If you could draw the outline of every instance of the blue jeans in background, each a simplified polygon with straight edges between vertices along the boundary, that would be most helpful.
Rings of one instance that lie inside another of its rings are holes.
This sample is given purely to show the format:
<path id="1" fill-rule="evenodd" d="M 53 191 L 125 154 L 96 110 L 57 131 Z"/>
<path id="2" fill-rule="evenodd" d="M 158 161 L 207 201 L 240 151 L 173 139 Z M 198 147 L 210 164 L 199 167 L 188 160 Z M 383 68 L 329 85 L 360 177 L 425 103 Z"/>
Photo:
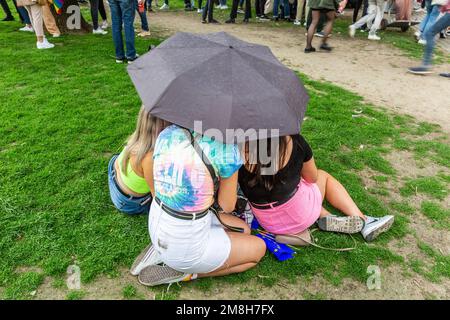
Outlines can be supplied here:
<path id="1" fill-rule="evenodd" d="M 135 197 L 124 194 L 121 190 L 116 181 L 116 174 L 114 164 L 118 156 L 119 155 L 114 155 L 111 159 L 108 166 L 108 177 L 110 196 L 113 203 L 116 208 L 120 211 L 127 214 L 140 214 L 142 213 L 147 214 L 149 211 L 152 199 L 152 197 L 150 194 L 146 196 L 140 197 Z"/>
<path id="2" fill-rule="evenodd" d="M 431 66 L 432 62 L 432 56 L 434 48 L 435 42 L 435 35 L 450 26 L 450 13 L 445 13 L 442 17 L 437 20 L 433 25 L 426 29 L 424 37 L 427 43 L 425 48 L 423 62 L 423 66 Z"/>
<path id="3" fill-rule="evenodd" d="M 29 25 L 31 24 L 31 21 L 28 14 L 27 10 L 23 7 L 22 6 L 18 7 L 17 5 L 17 1 L 15 0 L 13 0 L 14 6 L 15 6 L 17 11 L 19 14 L 20 19 L 22 23 Z"/>
<path id="4" fill-rule="evenodd" d="M 426 3 L 426 7 L 427 13 L 423 20 L 422 21 L 419 27 L 419 31 L 421 32 L 421 38 L 424 39 L 424 36 L 427 30 L 428 29 L 434 24 L 440 13 L 440 6 L 436 5 L 431 5 L 431 1 L 427 2 Z"/>
<path id="5" fill-rule="evenodd" d="M 134 0 L 107 0 L 110 6 L 112 25 L 112 35 L 115 47 L 115 51 L 116 59 L 123 59 L 125 58 L 132 59 L 136 58 L 134 25 L 133 24 L 135 16 L 135 9 Z M 125 56 L 122 34 L 122 24 L 125 34 L 126 54 Z"/>
<path id="6" fill-rule="evenodd" d="M 278 12 L 280 5 L 280 1 L 283 1 L 284 17 L 286 19 L 290 17 L 290 13 L 289 0 L 274 0 L 273 11 L 273 17 L 278 17 Z"/>
<path id="7" fill-rule="evenodd" d="M 149 29 L 147 17 L 146 13 L 147 9 L 147 3 L 148 2 L 144 1 L 144 12 L 140 13 L 138 10 L 138 0 L 134 0 L 135 2 L 136 11 L 137 11 L 140 17 L 141 21 L 141 26 L 142 30 L 147 31 L 149 31 Z"/>

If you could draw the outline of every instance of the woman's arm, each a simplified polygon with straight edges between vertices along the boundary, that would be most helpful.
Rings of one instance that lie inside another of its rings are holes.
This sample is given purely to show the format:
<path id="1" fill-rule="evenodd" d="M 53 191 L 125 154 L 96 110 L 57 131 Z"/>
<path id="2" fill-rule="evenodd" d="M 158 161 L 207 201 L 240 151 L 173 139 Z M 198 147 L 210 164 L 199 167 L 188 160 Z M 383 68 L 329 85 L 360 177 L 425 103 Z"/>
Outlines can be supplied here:
<path id="1" fill-rule="evenodd" d="M 231 213 L 234 209 L 236 204 L 237 196 L 238 170 L 233 175 L 228 178 L 221 179 L 219 183 L 218 198 L 218 202 L 222 209 L 227 213 Z"/>
<path id="2" fill-rule="evenodd" d="M 308 161 L 303 163 L 303 166 L 301 171 L 301 175 L 306 182 L 310 183 L 316 183 L 317 181 L 318 174 L 318 170 L 314 160 L 314 156 Z"/>
<path id="3" fill-rule="evenodd" d="M 146 181 L 150 189 L 151 193 L 154 198 L 155 194 L 154 186 L 153 173 L 153 152 L 149 152 L 144 158 L 142 162 L 142 168 L 144 176 L 144 178 Z"/>

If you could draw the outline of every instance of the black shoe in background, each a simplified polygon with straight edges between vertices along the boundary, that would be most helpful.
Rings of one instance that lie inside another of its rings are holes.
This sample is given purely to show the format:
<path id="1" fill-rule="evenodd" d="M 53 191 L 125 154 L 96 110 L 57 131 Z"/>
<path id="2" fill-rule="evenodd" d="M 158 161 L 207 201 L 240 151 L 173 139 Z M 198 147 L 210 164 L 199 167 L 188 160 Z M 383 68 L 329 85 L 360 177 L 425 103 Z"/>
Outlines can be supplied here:
<path id="1" fill-rule="evenodd" d="M 322 45 L 321 43 L 320 49 L 323 50 L 330 52 L 331 52 L 333 48 L 328 45 L 327 43 L 323 43 Z"/>

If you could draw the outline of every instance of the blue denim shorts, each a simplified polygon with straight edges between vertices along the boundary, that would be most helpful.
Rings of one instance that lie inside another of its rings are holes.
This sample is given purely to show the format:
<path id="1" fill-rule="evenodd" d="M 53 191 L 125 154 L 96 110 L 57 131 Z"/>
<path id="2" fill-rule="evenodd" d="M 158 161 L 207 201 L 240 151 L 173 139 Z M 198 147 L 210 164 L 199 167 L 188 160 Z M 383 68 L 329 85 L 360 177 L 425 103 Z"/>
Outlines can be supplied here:
<path id="1" fill-rule="evenodd" d="M 149 211 L 152 200 L 151 194 L 141 197 L 137 197 L 128 195 L 123 192 L 118 185 L 116 179 L 116 172 L 114 166 L 115 161 L 119 155 L 114 155 L 111 159 L 109 163 L 108 170 L 108 175 L 110 196 L 113 203 L 116 208 L 120 211 L 127 214 L 135 214 L 148 213 Z"/>

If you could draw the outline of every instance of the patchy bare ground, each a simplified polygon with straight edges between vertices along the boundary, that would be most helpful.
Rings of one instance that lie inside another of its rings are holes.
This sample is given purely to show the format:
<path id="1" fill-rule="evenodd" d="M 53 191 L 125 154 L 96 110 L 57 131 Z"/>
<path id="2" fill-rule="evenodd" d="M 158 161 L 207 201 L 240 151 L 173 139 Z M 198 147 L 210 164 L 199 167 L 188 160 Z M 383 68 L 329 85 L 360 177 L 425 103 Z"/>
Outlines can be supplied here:
<path id="1" fill-rule="evenodd" d="M 407 68 L 416 65 L 418 62 L 403 56 L 399 50 L 388 45 L 357 39 L 344 39 L 335 36 L 330 41 L 335 50 L 330 54 L 326 53 L 304 54 L 305 39 L 304 28 L 274 28 L 261 26 L 262 23 L 245 25 L 238 24 L 202 25 L 200 19 L 196 13 L 175 12 L 157 12 L 149 15 L 150 22 L 155 31 L 153 35 L 167 35 L 180 31 L 205 33 L 210 32 L 226 31 L 244 40 L 269 46 L 277 57 L 286 65 L 305 74 L 314 79 L 325 80 L 346 88 L 363 96 L 367 101 L 379 106 L 383 106 L 400 113 L 410 114 L 418 119 L 439 124 L 448 134 L 450 130 L 450 108 L 449 81 L 437 75 L 425 77 L 415 76 L 406 72 Z M 442 65 L 438 67 L 441 72 L 450 70 L 450 65 Z"/>

